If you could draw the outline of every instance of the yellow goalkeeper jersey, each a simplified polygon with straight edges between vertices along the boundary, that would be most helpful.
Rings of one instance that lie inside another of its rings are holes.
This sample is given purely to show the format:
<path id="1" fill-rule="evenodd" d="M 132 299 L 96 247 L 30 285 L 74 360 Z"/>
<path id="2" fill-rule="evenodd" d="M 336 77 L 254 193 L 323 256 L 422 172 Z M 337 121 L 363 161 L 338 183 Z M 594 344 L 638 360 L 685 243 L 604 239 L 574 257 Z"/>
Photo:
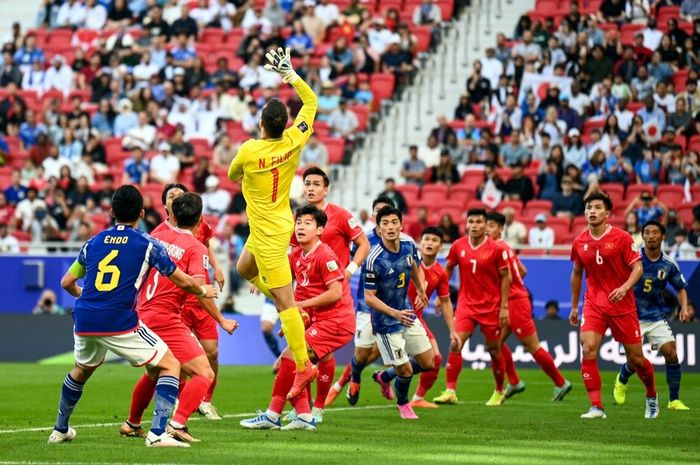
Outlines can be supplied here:
<path id="1" fill-rule="evenodd" d="M 301 150 L 308 140 L 313 131 L 312 127 L 317 109 L 317 97 L 313 91 L 300 77 L 293 85 L 303 104 L 292 126 L 285 130 L 280 139 L 270 139 L 248 140 L 241 146 L 228 171 L 229 178 L 234 181 L 242 179 L 242 190 L 247 203 L 247 213 L 252 235 L 273 236 L 287 234 L 287 242 L 293 228 L 293 215 L 290 208 L 290 191 L 293 178 L 297 169 Z"/>

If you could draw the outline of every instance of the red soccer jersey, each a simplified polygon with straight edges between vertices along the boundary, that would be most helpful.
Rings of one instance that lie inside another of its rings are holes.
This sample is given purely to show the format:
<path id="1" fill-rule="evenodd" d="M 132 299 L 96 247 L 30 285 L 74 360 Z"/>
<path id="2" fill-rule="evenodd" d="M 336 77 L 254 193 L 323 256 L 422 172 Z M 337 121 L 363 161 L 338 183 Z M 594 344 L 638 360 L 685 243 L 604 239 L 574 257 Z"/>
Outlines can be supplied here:
<path id="1" fill-rule="evenodd" d="M 347 267 L 350 262 L 350 243 L 362 235 L 364 232 L 351 213 L 345 209 L 335 204 L 327 203 L 323 209 L 327 216 L 328 220 L 321 235 L 321 241 L 325 244 L 329 246 L 336 255 L 343 270 Z M 290 242 L 295 247 L 299 245 L 294 233 L 293 234 Z"/>
<path id="2" fill-rule="evenodd" d="M 344 274 L 344 269 L 339 266 L 337 256 L 329 246 L 319 241 L 316 245 L 308 254 L 304 254 L 301 247 L 295 247 L 289 257 L 291 268 L 297 282 L 294 298 L 297 302 L 306 300 L 317 296 L 326 291 L 332 282 L 341 281 L 343 292 L 342 298 L 329 306 L 321 307 L 314 307 L 306 309 L 314 320 L 331 319 L 341 320 L 345 319 L 354 324 L 354 308 L 349 286 Z"/>
<path id="3" fill-rule="evenodd" d="M 429 299 L 436 290 L 439 298 L 449 297 L 450 295 L 449 279 L 444 268 L 436 261 L 428 268 L 423 261 L 421 264 L 421 268 L 424 272 L 425 280 L 427 285 L 426 290 L 426 294 Z M 412 306 L 413 305 L 417 295 L 415 286 L 411 280 L 409 286 L 408 295 Z M 424 309 L 414 310 L 417 316 L 422 316 Z"/>
<path id="4" fill-rule="evenodd" d="M 450 248 L 447 259 L 448 263 L 459 268 L 460 285 L 457 311 L 466 312 L 473 314 L 488 314 L 499 311 L 500 306 L 500 270 L 508 268 L 510 263 L 508 252 L 504 245 L 486 237 L 480 245 L 474 248 L 471 244 L 469 237 L 465 236 L 455 241 Z"/>
<path id="5" fill-rule="evenodd" d="M 138 312 L 141 319 L 150 327 L 166 326 L 174 318 L 180 319 L 180 312 L 186 297 L 188 294 L 173 284 L 171 280 L 160 277 L 156 270 L 151 270 L 139 298 Z M 190 231 L 182 230 L 172 227 L 151 235 L 166 247 L 170 257 L 181 270 L 193 277 L 203 277 L 207 275 L 208 261 L 208 250 Z"/>
<path id="6" fill-rule="evenodd" d="M 631 266 L 641 259 L 639 253 L 635 251 L 633 238 L 628 233 L 619 228 L 608 225 L 604 234 L 597 239 L 592 236 L 589 230 L 584 231 L 574 241 L 572 245 L 571 260 L 586 271 L 586 290 L 584 298 L 584 303 L 594 306 L 597 310 L 603 310 L 609 314 L 623 314 L 636 311 L 634 292 L 630 290 L 619 303 L 613 303 L 609 301 L 609 294 L 615 289 L 621 286 L 628 278 L 631 272 Z"/>
<path id="7" fill-rule="evenodd" d="M 519 259 L 505 241 L 500 240 L 497 242 L 507 248 L 510 261 L 511 277 L 511 283 L 509 295 L 509 300 L 520 298 L 529 298 L 529 294 L 525 286 L 519 269 L 520 261 Z"/>
<path id="8" fill-rule="evenodd" d="M 211 226 L 203 217 L 197 229 L 194 232 L 194 237 L 207 247 L 209 246 L 209 241 L 214 235 L 213 230 Z M 178 229 L 166 220 L 159 225 L 152 231 L 151 235 L 170 229 Z"/>

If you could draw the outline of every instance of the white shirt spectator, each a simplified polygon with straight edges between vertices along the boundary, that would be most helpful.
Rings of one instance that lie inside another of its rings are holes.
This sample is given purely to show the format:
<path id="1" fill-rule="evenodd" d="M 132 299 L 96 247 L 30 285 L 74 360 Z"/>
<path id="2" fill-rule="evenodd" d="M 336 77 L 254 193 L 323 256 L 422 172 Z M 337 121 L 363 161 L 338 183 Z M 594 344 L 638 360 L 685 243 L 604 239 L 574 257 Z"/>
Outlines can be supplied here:
<path id="1" fill-rule="evenodd" d="M 20 251 L 19 245 L 19 241 L 14 237 L 8 234 L 4 237 L 0 236 L 0 253 L 19 253 Z"/>
<path id="2" fill-rule="evenodd" d="M 183 125 L 185 138 L 190 138 L 196 131 L 195 119 L 193 114 L 189 110 L 189 101 L 182 99 L 174 105 L 168 116 L 167 121 L 174 126 L 178 124 Z"/>
<path id="3" fill-rule="evenodd" d="M 516 248 L 523 244 L 527 236 L 527 230 L 524 224 L 519 221 L 515 220 L 509 225 L 505 225 L 503 234 L 503 238 L 511 247 Z"/>
<path id="4" fill-rule="evenodd" d="M 658 107 L 667 114 L 674 113 L 676 106 L 675 100 L 675 96 L 668 93 L 663 97 L 660 97 L 658 93 L 654 93 L 654 99 Z"/>
<path id="5" fill-rule="evenodd" d="M 304 167 L 312 165 L 317 166 L 325 170 L 326 170 L 328 163 L 328 154 L 326 146 L 322 143 L 318 141 L 317 137 L 313 136 L 312 137 L 302 150 L 300 156 L 300 161 L 299 166 Z"/>
<path id="6" fill-rule="evenodd" d="M 338 20 L 340 13 L 338 6 L 330 2 L 325 2 L 320 4 L 315 7 L 314 13 L 324 24 L 327 27 Z"/>
<path id="7" fill-rule="evenodd" d="M 70 163 L 66 159 L 59 157 L 54 158 L 50 156 L 43 160 L 42 165 L 44 168 L 44 179 L 49 180 L 52 176 L 59 180 L 60 176 L 60 171 L 63 166 L 70 166 Z"/>
<path id="8" fill-rule="evenodd" d="M 159 67 L 152 61 L 149 63 L 140 63 L 136 65 L 133 69 L 133 75 L 137 81 L 145 81 L 150 80 L 151 77 L 159 72 Z"/>
<path id="9" fill-rule="evenodd" d="M 53 57 L 54 62 L 58 59 L 62 60 L 60 65 L 57 69 L 54 65 L 47 69 L 44 80 L 44 89 L 49 90 L 53 88 L 63 92 L 65 96 L 73 89 L 73 83 L 74 73 L 70 67 L 64 63 L 62 57 L 58 58 L 61 55 Z"/>
<path id="10" fill-rule="evenodd" d="M 498 87 L 499 78 L 503 73 L 504 70 L 502 62 L 494 57 L 490 58 L 486 57 L 480 59 L 482 66 L 481 72 L 482 76 L 489 80 L 491 84 L 492 90 Z"/>
<path id="11" fill-rule="evenodd" d="M 46 204 L 43 199 L 36 198 L 33 200 L 26 198 L 18 203 L 15 212 L 15 218 L 22 221 L 22 229 L 26 231 L 31 229 L 34 218 L 34 214 L 36 210 L 41 208 L 46 209 Z"/>
<path id="12" fill-rule="evenodd" d="M 663 34 L 659 29 L 651 29 L 647 27 L 642 30 L 643 38 L 643 45 L 650 50 L 657 50 L 660 44 Z"/>
<path id="13" fill-rule="evenodd" d="M 282 82 L 281 77 L 277 72 L 269 71 L 262 66 L 260 66 L 257 71 L 258 73 L 258 81 L 261 88 L 277 88 Z"/>
<path id="14" fill-rule="evenodd" d="M 190 10 L 189 17 L 196 21 L 199 26 L 203 27 L 210 23 L 212 19 L 212 11 L 210 7 L 207 7 L 205 2 L 204 7 L 198 6 Z"/>
<path id="15" fill-rule="evenodd" d="M 182 17 L 182 8 L 179 4 L 177 0 L 172 0 L 164 7 L 162 17 L 164 21 L 170 25 L 175 21 Z"/>
<path id="16" fill-rule="evenodd" d="M 206 192 L 202 193 L 203 214 L 208 215 L 222 216 L 228 209 L 231 199 L 230 193 L 223 189 L 219 189 L 219 179 L 215 176 L 211 175 L 205 180 Z"/>
<path id="17" fill-rule="evenodd" d="M 122 140 L 122 146 L 127 148 L 138 147 L 145 151 L 147 151 L 151 149 L 156 139 L 157 131 L 155 127 L 149 124 L 144 124 L 131 129 L 127 133 Z"/>
<path id="18" fill-rule="evenodd" d="M 59 7 L 54 27 L 64 27 L 71 26 L 80 27 L 85 20 L 86 12 L 85 6 L 80 2 L 76 0 L 68 0 Z"/>
<path id="19" fill-rule="evenodd" d="M 33 66 L 23 74 L 21 86 L 23 90 L 35 90 L 40 96 L 43 92 L 45 87 L 44 86 L 45 78 L 46 74 L 43 68 L 37 69 Z"/>
<path id="20" fill-rule="evenodd" d="M 431 23 L 435 22 L 437 23 L 441 22 L 442 15 L 441 10 L 439 6 L 435 4 L 428 5 L 424 4 L 418 6 L 413 10 L 412 20 L 415 25 L 419 25 Z"/>
<path id="21" fill-rule="evenodd" d="M 260 118 L 261 114 L 259 110 L 254 113 L 252 113 L 249 111 L 245 113 L 241 121 L 242 127 L 245 132 L 249 134 L 253 134 L 257 132 L 259 125 Z"/>
<path id="22" fill-rule="evenodd" d="M 168 150 L 153 157 L 150 167 L 150 177 L 158 182 L 164 184 L 173 183 L 176 181 L 180 168 L 180 164 L 179 160 L 176 156 L 169 152 L 169 147 Z"/>
<path id="23" fill-rule="evenodd" d="M 253 8 L 249 8 L 246 12 L 241 23 L 241 27 L 244 29 L 244 33 L 248 33 L 251 28 L 256 26 L 260 26 L 262 34 L 266 35 L 270 33 L 272 29 L 272 24 L 261 12 L 259 17 Z"/>
<path id="24" fill-rule="evenodd" d="M 550 135 L 551 144 L 554 145 L 562 143 L 564 135 L 566 134 L 566 124 L 563 120 L 557 119 L 555 123 L 543 121 L 537 128 L 537 142 L 539 145 L 539 138 L 540 140 L 539 132 L 544 131 Z"/>
<path id="25" fill-rule="evenodd" d="M 620 111 L 619 109 L 614 112 L 617 119 L 619 128 L 623 131 L 628 132 L 631 126 L 634 117 L 634 113 L 627 109 Z"/>
<path id="26" fill-rule="evenodd" d="M 85 22 L 84 26 L 86 29 L 99 30 L 103 29 L 106 23 L 107 19 L 107 11 L 104 6 L 98 3 L 94 2 L 92 6 L 86 8 L 85 17 Z"/>
<path id="27" fill-rule="evenodd" d="M 529 232 L 529 244 L 531 247 L 542 248 L 551 248 L 554 244 L 554 232 L 551 228 L 546 226 L 543 228 L 536 226 L 531 228 Z"/>
<path id="28" fill-rule="evenodd" d="M 583 116 L 587 107 L 590 106 L 591 102 L 590 97 L 583 93 L 579 92 L 579 94 L 575 96 L 569 96 L 569 106 L 577 112 L 579 116 Z"/>
<path id="29" fill-rule="evenodd" d="M 233 27 L 232 19 L 236 13 L 236 7 L 231 3 L 229 3 L 225 0 L 212 0 L 210 6 L 210 12 L 212 20 L 218 21 L 222 29 L 226 32 L 230 31 Z"/>
<path id="30" fill-rule="evenodd" d="M 346 109 L 343 112 L 340 107 L 331 113 L 328 121 L 333 137 L 340 137 L 353 138 L 353 132 L 358 128 L 359 124 L 356 114 L 350 110 Z"/>
<path id="31" fill-rule="evenodd" d="M 368 41 L 371 49 L 378 54 L 383 54 L 393 37 L 393 33 L 385 27 L 381 27 L 383 28 L 379 30 L 373 27 L 367 30 Z"/>
<path id="32" fill-rule="evenodd" d="M 679 244 L 674 244 L 668 248 L 667 254 L 674 260 L 692 260 L 696 258 L 695 249 L 687 240 Z"/>

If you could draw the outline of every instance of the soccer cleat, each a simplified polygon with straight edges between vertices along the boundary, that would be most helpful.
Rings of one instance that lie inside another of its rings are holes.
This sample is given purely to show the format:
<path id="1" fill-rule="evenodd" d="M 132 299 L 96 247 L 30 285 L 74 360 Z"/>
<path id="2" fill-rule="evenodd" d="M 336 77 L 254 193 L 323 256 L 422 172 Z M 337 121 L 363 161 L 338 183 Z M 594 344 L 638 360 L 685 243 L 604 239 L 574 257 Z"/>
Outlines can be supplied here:
<path id="1" fill-rule="evenodd" d="M 280 419 L 274 420 L 270 419 L 265 412 L 258 411 L 258 416 L 251 419 L 241 420 L 239 424 L 246 429 L 257 429 L 276 430 L 281 428 L 281 423 Z"/>
<path id="2" fill-rule="evenodd" d="M 360 394 L 360 383 L 350 382 L 346 395 L 349 404 L 353 406 L 357 404 Z"/>
<path id="3" fill-rule="evenodd" d="M 505 401 L 505 396 L 504 392 L 494 391 L 490 399 L 486 402 L 485 406 L 498 406 L 502 405 Z"/>
<path id="4" fill-rule="evenodd" d="M 191 446 L 188 443 L 179 441 L 167 432 L 165 432 L 159 436 L 151 431 L 149 431 L 145 440 L 146 447 L 176 447 L 187 448 Z"/>
<path id="5" fill-rule="evenodd" d="M 414 400 L 410 402 L 411 407 L 416 408 L 426 408 L 433 409 L 440 408 L 437 404 L 430 402 L 424 399 L 419 399 L 421 400 Z"/>
<path id="6" fill-rule="evenodd" d="M 133 426 L 126 421 L 120 426 L 120 435 L 126 437 L 133 437 L 146 438 L 147 434 L 145 430 L 140 426 Z"/>
<path id="7" fill-rule="evenodd" d="M 195 443 L 202 441 L 193 437 L 189 432 L 187 426 L 178 427 L 174 427 L 170 421 L 165 431 L 177 440 L 188 443 Z"/>
<path id="8" fill-rule="evenodd" d="M 677 400 L 671 401 L 667 404 L 667 408 L 671 410 L 686 411 L 687 411 L 691 409 L 685 405 L 680 399 L 675 399 Z"/>
<path id="9" fill-rule="evenodd" d="M 580 418 L 585 419 L 603 419 L 607 418 L 606 414 L 605 414 L 604 410 L 594 406 L 592 406 L 588 411 L 580 416 Z"/>
<path id="10" fill-rule="evenodd" d="M 514 395 L 524 392 L 526 387 L 525 383 L 521 381 L 520 381 L 515 385 L 507 384 L 505 389 L 504 392 L 505 399 L 508 399 Z"/>
<path id="11" fill-rule="evenodd" d="M 652 398 L 648 397 L 646 398 L 645 417 L 647 419 L 655 419 L 658 417 L 660 408 L 658 402 L 658 395 Z"/>
<path id="12" fill-rule="evenodd" d="M 287 395 L 287 400 L 293 399 L 304 392 L 307 385 L 313 381 L 318 375 L 318 368 L 310 362 L 307 363 L 303 371 L 296 371 L 294 382 Z"/>
<path id="13" fill-rule="evenodd" d="M 401 418 L 403 419 L 412 420 L 416 420 L 420 418 L 414 413 L 413 408 L 412 408 L 410 403 L 406 403 L 408 404 L 401 405 L 397 405 L 398 410 Z"/>
<path id="14" fill-rule="evenodd" d="M 619 373 L 618 373 L 615 380 L 613 392 L 613 396 L 615 403 L 619 405 L 623 405 L 626 401 L 627 385 L 621 382 Z"/>
<path id="15" fill-rule="evenodd" d="M 391 384 L 383 381 L 381 377 L 383 371 L 375 371 L 372 376 L 373 380 L 379 385 L 381 395 L 386 399 L 392 401 L 395 399 L 394 393 L 392 389 Z"/>
<path id="16" fill-rule="evenodd" d="M 437 404 L 458 404 L 458 399 L 455 392 L 451 390 L 444 390 L 439 396 L 434 398 L 433 402 Z"/>
<path id="17" fill-rule="evenodd" d="M 203 415 L 209 420 L 222 420 L 222 417 L 218 413 L 216 408 L 209 402 L 201 402 L 198 411 L 201 415 Z"/>
<path id="18" fill-rule="evenodd" d="M 306 421 L 298 417 L 293 420 L 293 421 L 281 428 L 281 430 L 287 431 L 292 430 L 316 431 L 316 422 L 312 417 L 311 421 Z"/>
<path id="19" fill-rule="evenodd" d="M 340 393 L 342 388 L 337 388 L 337 384 L 334 384 L 330 389 L 325 400 L 324 407 L 324 408 L 329 406 L 333 403 Z"/>
<path id="20" fill-rule="evenodd" d="M 296 410 L 294 409 L 293 409 L 285 415 L 282 420 L 285 423 L 293 421 L 297 418 Z"/>
<path id="21" fill-rule="evenodd" d="M 568 393 L 569 394 L 572 390 L 572 384 L 566 379 L 564 383 L 561 387 L 555 387 L 553 396 L 552 401 L 562 401 Z"/>
<path id="22" fill-rule="evenodd" d="M 51 434 L 48 439 L 48 444 L 58 444 L 72 441 L 76 435 L 76 430 L 70 427 L 69 427 L 67 432 L 63 433 L 57 430 L 53 430 Z"/>
<path id="23" fill-rule="evenodd" d="M 313 419 L 314 420 L 316 424 L 323 422 L 324 409 L 321 408 L 313 407 L 311 412 Z"/>

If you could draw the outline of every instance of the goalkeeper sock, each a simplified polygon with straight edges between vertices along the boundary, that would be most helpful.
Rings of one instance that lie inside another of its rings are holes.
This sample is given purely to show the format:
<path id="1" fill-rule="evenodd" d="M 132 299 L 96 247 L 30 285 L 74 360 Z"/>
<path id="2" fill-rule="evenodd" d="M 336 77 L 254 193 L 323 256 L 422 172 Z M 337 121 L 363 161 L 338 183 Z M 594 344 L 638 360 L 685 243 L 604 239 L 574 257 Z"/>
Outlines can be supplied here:
<path id="1" fill-rule="evenodd" d="M 67 433 L 69 419 L 74 409 L 82 394 L 84 383 L 79 383 L 72 378 L 69 373 L 66 377 L 63 384 L 61 396 L 59 404 L 59 409 L 55 427 L 56 430 L 62 433 Z"/>
<path id="2" fill-rule="evenodd" d="M 304 370 L 306 364 L 309 360 L 305 338 L 305 333 L 304 324 L 300 312 L 296 306 L 284 310 L 279 313 L 282 328 L 289 347 L 293 354 L 297 370 L 300 371 Z"/>
<path id="3" fill-rule="evenodd" d="M 271 300 L 275 301 L 273 296 L 266 285 L 264 283 L 261 278 L 260 273 L 250 280 L 250 281 L 258 290 Z"/>

